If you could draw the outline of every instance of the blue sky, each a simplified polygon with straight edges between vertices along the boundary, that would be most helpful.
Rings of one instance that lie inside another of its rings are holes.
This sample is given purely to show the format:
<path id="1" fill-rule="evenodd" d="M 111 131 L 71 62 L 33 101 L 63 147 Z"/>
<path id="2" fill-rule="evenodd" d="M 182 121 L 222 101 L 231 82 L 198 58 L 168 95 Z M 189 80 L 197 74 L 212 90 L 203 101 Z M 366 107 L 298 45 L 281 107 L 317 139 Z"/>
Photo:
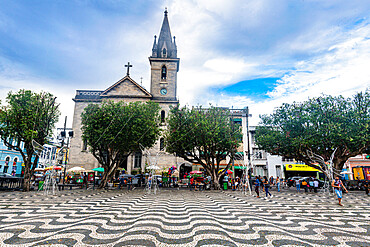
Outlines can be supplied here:
<path id="1" fill-rule="evenodd" d="M 240 107 L 249 106 L 253 116 L 251 123 L 258 124 L 258 114 L 270 113 L 283 102 L 301 101 L 311 97 L 326 94 L 351 96 L 357 91 L 365 90 L 370 84 L 370 2 L 366 0 L 344 0 L 332 1 L 310 0 L 216 0 L 120 1 L 116 0 L 98 1 L 79 0 L 61 1 L 37 1 L 3 0 L 0 5 L 0 96 L 3 104 L 8 90 L 16 91 L 21 88 L 50 91 L 56 95 L 61 104 L 62 116 L 66 115 L 71 126 L 74 105 L 72 99 L 77 89 L 106 89 L 125 75 L 123 65 L 130 61 L 134 66 L 131 71 L 132 78 L 138 82 L 143 76 L 143 86 L 149 89 L 150 69 L 148 60 L 151 50 L 154 35 L 158 35 L 162 21 L 164 8 L 168 7 L 172 35 L 176 36 L 178 55 L 181 59 L 178 77 L 178 94 L 181 104 L 202 105 L 214 104 L 219 106 Z"/>

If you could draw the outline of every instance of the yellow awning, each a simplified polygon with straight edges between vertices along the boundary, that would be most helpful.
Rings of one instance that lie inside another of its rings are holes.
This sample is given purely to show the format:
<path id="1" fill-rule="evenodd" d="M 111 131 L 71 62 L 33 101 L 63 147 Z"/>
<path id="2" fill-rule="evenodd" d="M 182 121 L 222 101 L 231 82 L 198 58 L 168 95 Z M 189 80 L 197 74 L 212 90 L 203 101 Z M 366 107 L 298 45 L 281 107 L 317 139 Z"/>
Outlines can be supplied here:
<path id="1" fill-rule="evenodd" d="M 285 167 L 286 167 L 286 171 L 312 171 L 317 172 L 320 171 L 312 167 L 308 166 L 304 164 L 286 164 Z"/>

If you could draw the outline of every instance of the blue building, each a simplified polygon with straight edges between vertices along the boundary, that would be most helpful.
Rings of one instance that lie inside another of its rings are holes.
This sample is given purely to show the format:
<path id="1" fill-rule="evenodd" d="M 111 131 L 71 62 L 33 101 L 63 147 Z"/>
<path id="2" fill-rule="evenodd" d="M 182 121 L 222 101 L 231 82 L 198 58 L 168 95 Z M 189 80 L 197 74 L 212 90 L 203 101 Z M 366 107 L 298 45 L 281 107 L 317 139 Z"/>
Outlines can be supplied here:
<path id="1" fill-rule="evenodd" d="M 0 173 L 6 173 L 17 176 L 23 176 L 24 170 L 24 164 L 23 159 L 20 153 L 20 152 L 13 150 L 5 145 L 3 141 L 1 139 L 0 141 Z M 23 142 L 21 145 L 22 149 L 24 147 Z"/>

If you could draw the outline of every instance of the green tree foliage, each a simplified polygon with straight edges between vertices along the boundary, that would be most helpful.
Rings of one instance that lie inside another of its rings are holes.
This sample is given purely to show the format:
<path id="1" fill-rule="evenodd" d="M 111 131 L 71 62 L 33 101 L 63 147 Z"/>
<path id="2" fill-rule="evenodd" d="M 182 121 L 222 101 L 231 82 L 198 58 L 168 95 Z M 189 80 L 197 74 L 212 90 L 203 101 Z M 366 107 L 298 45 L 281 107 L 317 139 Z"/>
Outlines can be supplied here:
<path id="1" fill-rule="evenodd" d="M 231 118 L 229 111 L 221 108 L 211 106 L 209 109 L 202 109 L 202 107 L 187 108 L 187 107 L 180 108 L 177 106 L 172 109 L 168 121 L 168 128 L 166 132 L 166 151 L 183 158 L 187 161 L 194 163 L 201 164 L 207 173 L 211 175 L 215 189 L 219 189 L 219 176 L 220 162 L 226 159 L 227 156 L 233 157 L 235 155 L 239 142 L 242 138 L 241 130 L 240 126 L 234 124 Z"/>
<path id="2" fill-rule="evenodd" d="M 104 168 L 104 172 L 100 188 L 105 187 L 107 182 L 112 178 L 118 167 L 120 167 L 130 154 L 135 151 L 139 151 L 141 147 L 148 148 L 153 146 L 160 135 L 159 122 L 159 115 L 158 117 L 159 108 L 158 104 L 151 102 L 142 103 L 138 102 L 126 104 L 122 102 L 115 103 L 110 101 L 102 104 L 91 104 L 87 106 L 82 114 L 82 139 L 87 142 L 90 151 L 102 166 Z"/>
<path id="3" fill-rule="evenodd" d="M 34 171 L 38 162 L 38 156 L 35 155 L 35 151 L 32 145 L 32 139 L 43 145 L 47 142 L 46 138 L 50 136 L 55 124 L 58 120 L 60 113 L 58 109 L 59 105 L 55 102 L 56 97 L 51 94 L 46 92 L 36 93 L 29 90 L 22 89 L 15 93 L 9 92 L 7 99 L 8 106 L 3 107 L 0 115 L 1 121 L 0 130 L 1 138 L 5 144 L 7 146 L 19 152 L 23 158 L 25 167 L 24 174 L 24 191 L 30 191 L 30 180 L 33 175 Z M 24 148 L 21 147 L 23 141 L 24 145 Z"/>
<path id="4" fill-rule="evenodd" d="M 344 164 L 349 158 L 368 151 L 370 143 L 370 94 L 368 90 L 357 94 L 350 98 L 326 96 L 311 99 L 302 103 L 284 104 L 275 110 L 273 114 L 261 116 L 261 122 L 256 131 L 256 144 L 261 148 L 272 154 L 279 155 L 299 160 L 312 167 L 322 170 L 320 166 L 310 160 L 307 154 L 307 150 L 322 156 L 325 160 L 329 160 L 332 153 L 337 148 L 333 161 L 335 170 L 341 171 Z"/>

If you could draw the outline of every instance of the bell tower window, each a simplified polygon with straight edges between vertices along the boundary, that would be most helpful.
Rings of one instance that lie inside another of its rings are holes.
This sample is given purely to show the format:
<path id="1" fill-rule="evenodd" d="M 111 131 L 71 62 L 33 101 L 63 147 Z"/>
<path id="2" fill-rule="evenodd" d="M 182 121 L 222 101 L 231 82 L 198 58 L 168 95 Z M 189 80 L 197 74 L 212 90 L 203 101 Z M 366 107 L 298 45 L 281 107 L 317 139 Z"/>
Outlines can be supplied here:
<path id="1" fill-rule="evenodd" d="M 163 48 L 162 55 L 163 53 L 163 57 L 167 57 L 167 52 L 166 48 Z"/>
<path id="2" fill-rule="evenodd" d="M 165 146 L 164 142 L 164 138 L 160 138 L 160 151 L 164 151 Z"/>
<path id="3" fill-rule="evenodd" d="M 161 122 L 164 123 L 165 121 L 165 112 L 163 109 L 161 112 Z"/>
<path id="4" fill-rule="evenodd" d="M 167 76 L 167 69 L 165 65 L 163 65 L 161 71 L 161 78 L 162 80 L 166 80 Z"/>

